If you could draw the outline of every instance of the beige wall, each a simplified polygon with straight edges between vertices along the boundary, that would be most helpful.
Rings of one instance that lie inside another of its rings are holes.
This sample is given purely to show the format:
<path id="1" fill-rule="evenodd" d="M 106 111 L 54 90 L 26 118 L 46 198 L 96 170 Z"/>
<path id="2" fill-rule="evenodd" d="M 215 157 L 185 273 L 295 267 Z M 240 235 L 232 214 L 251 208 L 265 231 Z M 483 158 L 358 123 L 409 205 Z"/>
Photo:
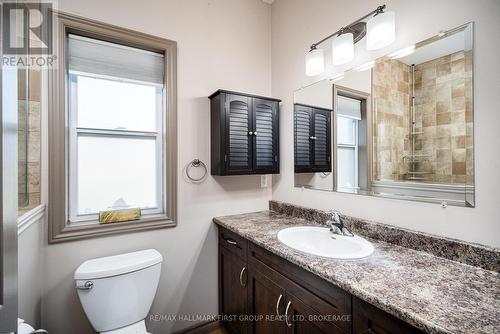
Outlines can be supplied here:
<path id="1" fill-rule="evenodd" d="M 45 280 L 42 310 L 42 326 L 52 334 L 88 334 L 92 331 L 78 300 L 73 281 L 74 270 L 84 261 L 91 258 L 150 248 L 158 249 L 164 257 L 160 283 L 151 312 L 157 314 L 214 314 L 218 313 L 217 270 L 217 231 L 210 219 L 215 216 L 266 209 L 271 195 L 271 188 L 261 189 L 259 176 L 221 177 L 209 177 L 201 184 L 187 183 L 182 175 L 184 166 L 194 158 L 199 158 L 206 163 L 210 162 L 209 117 L 209 101 L 207 96 L 217 89 L 222 88 L 264 95 L 271 94 L 271 65 L 270 6 L 259 0 L 227 0 L 151 1 L 102 1 L 58 0 L 60 10 L 178 41 L 178 127 L 179 133 L 178 226 L 174 228 L 51 245 L 46 246 Z M 187 322 L 147 322 L 148 329 L 153 333 L 166 333 L 194 324 Z"/>
<path id="2" fill-rule="evenodd" d="M 280 124 L 281 158 L 281 176 L 274 178 L 273 199 L 291 202 L 322 209 L 338 209 L 344 213 L 412 229 L 500 247 L 500 225 L 498 221 L 498 212 L 500 180 L 498 173 L 500 166 L 500 156 L 498 152 L 500 115 L 497 111 L 497 96 L 500 89 L 498 58 L 500 46 L 491 41 L 498 39 L 500 2 L 493 0 L 470 1 L 466 0 L 427 0 L 419 1 L 391 0 L 385 1 L 389 9 L 396 12 L 397 38 L 394 44 L 380 51 L 364 52 L 364 42 L 356 46 L 356 59 L 351 65 L 357 65 L 437 34 L 440 30 L 453 28 L 471 21 L 475 22 L 475 51 L 474 55 L 475 105 L 474 121 L 475 131 L 475 154 L 476 208 L 449 207 L 443 210 L 439 205 L 310 190 L 293 188 L 293 112 L 292 105 L 293 91 L 311 79 L 305 78 L 304 57 L 310 44 L 358 18 L 374 8 L 378 4 L 368 0 L 310 0 L 276 0 L 272 7 L 272 67 L 273 95 L 283 99 Z"/>

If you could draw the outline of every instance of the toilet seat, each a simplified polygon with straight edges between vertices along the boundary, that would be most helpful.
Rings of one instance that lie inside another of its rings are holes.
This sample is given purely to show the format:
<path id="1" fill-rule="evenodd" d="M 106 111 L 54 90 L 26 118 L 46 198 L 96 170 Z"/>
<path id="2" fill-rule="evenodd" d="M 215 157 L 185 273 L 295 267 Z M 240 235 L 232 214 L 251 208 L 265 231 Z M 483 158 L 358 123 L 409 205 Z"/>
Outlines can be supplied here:
<path id="1" fill-rule="evenodd" d="M 128 326 L 116 329 L 110 331 L 100 332 L 100 334 L 152 334 L 147 332 L 144 319 L 141 321 L 137 322 Z"/>

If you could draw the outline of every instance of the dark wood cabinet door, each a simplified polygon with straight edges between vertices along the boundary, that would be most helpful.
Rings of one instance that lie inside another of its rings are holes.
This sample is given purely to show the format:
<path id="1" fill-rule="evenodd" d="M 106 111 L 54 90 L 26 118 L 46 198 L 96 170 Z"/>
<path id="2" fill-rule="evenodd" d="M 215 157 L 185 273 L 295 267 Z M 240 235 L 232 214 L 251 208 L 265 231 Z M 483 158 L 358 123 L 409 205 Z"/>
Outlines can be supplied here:
<path id="1" fill-rule="evenodd" d="M 314 131 L 313 140 L 313 170 L 317 172 L 331 172 L 331 111 L 325 110 L 313 109 L 312 119 Z"/>
<path id="2" fill-rule="evenodd" d="M 322 315 L 306 304 L 297 298 L 287 292 L 287 304 L 285 307 L 285 311 L 287 316 L 286 322 L 287 329 L 289 334 L 312 334 L 316 333 L 333 334 L 337 333 L 344 334 L 345 332 L 334 326 L 327 316 Z M 289 311 L 287 313 L 286 310 L 287 306 Z"/>
<path id="3" fill-rule="evenodd" d="M 254 170 L 258 173 L 274 173 L 278 172 L 278 152 L 279 146 L 278 129 L 279 125 L 278 114 L 278 102 L 274 101 L 261 99 L 257 98 L 253 98 L 252 106 L 253 112 L 253 134 L 254 140 L 253 144 L 255 149 L 254 154 Z"/>
<path id="4" fill-rule="evenodd" d="M 298 104 L 294 104 L 294 168 L 296 173 L 305 172 L 309 172 L 312 164 L 312 155 L 311 153 L 312 149 L 311 145 L 312 129 L 312 108 Z"/>
<path id="5" fill-rule="evenodd" d="M 224 323 L 226 327 L 231 333 L 238 334 L 247 334 L 247 323 L 240 318 L 241 315 L 247 314 L 247 270 L 246 263 L 239 257 L 222 246 L 219 246 L 219 271 L 220 297 L 220 313 L 226 317 Z"/>
<path id="6" fill-rule="evenodd" d="M 368 333 L 375 334 L 423 334 L 423 332 L 401 320 L 377 308 L 372 305 L 353 296 L 353 334 L 364 334 Z"/>
<path id="7" fill-rule="evenodd" d="M 285 290 L 270 278 L 251 267 L 250 266 L 248 280 L 248 314 L 257 317 L 257 319 L 248 323 L 249 333 L 256 334 L 284 334 L 287 330 L 282 317 L 284 310 L 283 304 L 285 300 Z"/>
<path id="8" fill-rule="evenodd" d="M 241 174 L 252 173 L 253 164 L 252 147 L 252 140 L 253 136 L 251 135 L 252 127 L 252 97 L 231 94 L 227 94 L 225 103 L 226 117 L 226 153 L 224 157 L 227 174 Z"/>
<path id="9" fill-rule="evenodd" d="M 294 104 L 294 149 L 295 173 L 331 172 L 331 110 L 298 104 Z"/>

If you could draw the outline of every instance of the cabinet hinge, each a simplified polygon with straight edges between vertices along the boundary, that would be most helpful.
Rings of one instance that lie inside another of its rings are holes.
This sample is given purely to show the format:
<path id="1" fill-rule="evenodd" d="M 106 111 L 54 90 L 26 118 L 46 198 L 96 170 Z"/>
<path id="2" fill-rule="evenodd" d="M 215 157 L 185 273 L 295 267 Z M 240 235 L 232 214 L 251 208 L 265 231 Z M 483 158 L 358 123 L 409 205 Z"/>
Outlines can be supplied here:
<path id="1" fill-rule="evenodd" d="M 276 163 L 278 160 L 278 159 L 277 155 L 275 155 L 274 160 Z"/>
<path id="2" fill-rule="evenodd" d="M 224 161 L 227 162 L 227 155 L 224 155 Z"/>

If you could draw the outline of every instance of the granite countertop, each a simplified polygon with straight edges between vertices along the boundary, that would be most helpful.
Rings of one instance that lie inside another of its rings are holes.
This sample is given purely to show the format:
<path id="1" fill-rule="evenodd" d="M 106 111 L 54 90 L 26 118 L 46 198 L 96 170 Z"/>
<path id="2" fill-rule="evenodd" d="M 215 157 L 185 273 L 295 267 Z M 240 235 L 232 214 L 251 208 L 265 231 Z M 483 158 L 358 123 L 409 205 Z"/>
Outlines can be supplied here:
<path id="1" fill-rule="evenodd" d="M 276 213 L 270 210 L 252 213 L 213 218 L 215 223 L 234 232 L 277 255 L 321 277 L 360 298 L 428 333 L 500 333 L 500 273 L 483 269 L 408 248 L 369 238 L 375 249 L 374 253 L 367 258 L 355 260 L 345 260 L 327 259 L 299 252 L 282 244 L 277 238 L 277 232 L 286 227 L 301 225 L 320 225 L 304 219 Z"/>

